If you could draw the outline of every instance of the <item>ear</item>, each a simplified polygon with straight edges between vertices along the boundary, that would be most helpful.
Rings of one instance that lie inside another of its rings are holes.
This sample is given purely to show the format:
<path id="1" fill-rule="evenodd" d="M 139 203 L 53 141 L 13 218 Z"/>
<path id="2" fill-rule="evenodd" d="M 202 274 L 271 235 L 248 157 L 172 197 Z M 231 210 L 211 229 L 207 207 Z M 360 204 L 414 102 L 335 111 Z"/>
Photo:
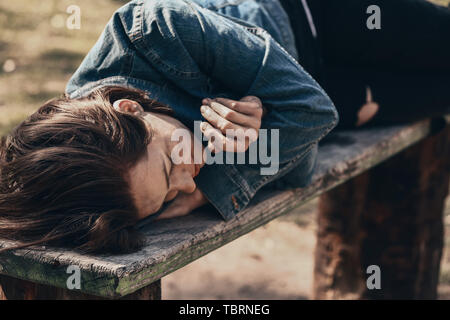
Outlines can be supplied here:
<path id="1" fill-rule="evenodd" d="M 126 99 L 121 99 L 114 102 L 113 105 L 114 108 L 119 111 L 129 113 L 136 115 L 138 115 L 144 112 L 144 110 L 141 105 L 137 102 L 132 100 Z"/>

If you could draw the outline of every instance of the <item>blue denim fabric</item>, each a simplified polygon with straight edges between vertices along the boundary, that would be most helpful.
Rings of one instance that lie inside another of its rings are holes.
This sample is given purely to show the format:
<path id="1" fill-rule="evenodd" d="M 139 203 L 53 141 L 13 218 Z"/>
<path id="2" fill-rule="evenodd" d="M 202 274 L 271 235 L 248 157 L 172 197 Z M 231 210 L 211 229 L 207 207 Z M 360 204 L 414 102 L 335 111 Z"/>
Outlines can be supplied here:
<path id="1" fill-rule="evenodd" d="M 114 14 L 98 41 L 88 54 L 67 85 L 66 92 L 71 98 L 80 97 L 101 86 L 114 85 L 129 86 L 147 91 L 151 97 L 172 107 L 178 119 L 194 131 L 194 120 L 203 120 L 199 111 L 202 98 L 219 96 L 237 100 L 247 95 L 258 96 L 269 111 L 263 120 L 261 127 L 265 129 L 279 129 L 279 172 L 274 175 L 260 175 L 261 164 L 214 164 L 205 166 L 195 180 L 199 188 L 217 209 L 225 220 L 229 220 L 246 207 L 259 188 L 291 171 L 298 188 L 307 185 L 311 178 L 316 157 L 318 141 L 337 125 L 338 117 L 335 107 L 329 97 L 296 60 L 297 54 L 287 16 L 277 0 L 137 0 L 126 4 Z"/>

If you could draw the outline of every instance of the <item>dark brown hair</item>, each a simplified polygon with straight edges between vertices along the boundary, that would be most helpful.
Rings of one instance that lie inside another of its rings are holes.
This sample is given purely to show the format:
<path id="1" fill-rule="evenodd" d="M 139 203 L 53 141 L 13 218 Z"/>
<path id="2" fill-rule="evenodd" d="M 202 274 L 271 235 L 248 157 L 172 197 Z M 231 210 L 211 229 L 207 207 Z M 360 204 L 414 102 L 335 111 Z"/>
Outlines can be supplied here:
<path id="1" fill-rule="evenodd" d="M 129 252 L 142 246 L 142 238 L 134 227 L 137 220 L 137 212 L 128 182 L 128 171 L 145 153 L 152 136 L 142 119 L 137 116 L 117 111 L 111 106 L 115 100 L 126 98 L 139 102 L 146 111 L 173 114 L 169 107 L 149 98 L 145 91 L 111 86 L 93 91 L 89 96 L 78 99 L 58 98 L 46 103 L 19 125 L 7 136 L 0 139 L 0 238 L 19 241 L 19 245 L 9 248 L 4 248 L 0 251 L 40 244 L 70 247 L 86 252 Z"/>

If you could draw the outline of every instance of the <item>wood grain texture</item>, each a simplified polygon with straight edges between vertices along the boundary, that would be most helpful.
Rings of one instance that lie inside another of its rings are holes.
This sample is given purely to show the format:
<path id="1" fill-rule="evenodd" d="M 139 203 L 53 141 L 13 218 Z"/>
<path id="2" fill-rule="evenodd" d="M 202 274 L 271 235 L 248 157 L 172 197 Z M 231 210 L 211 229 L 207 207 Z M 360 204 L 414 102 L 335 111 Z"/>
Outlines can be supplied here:
<path id="1" fill-rule="evenodd" d="M 450 171 L 450 126 L 438 134 L 430 136 L 414 146 L 321 196 L 319 203 L 318 226 L 318 239 L 315 254 L 314 292 L 317 299 L 436 299 L 440 265 L 443 246 L 443 217 L 445 200 L 448 194 Z M 369 265 L 378 265 L 381 272 L 381 288 L 377 290 L 369 290 L 366 285 L 367 277 L 366 270 Z"/>
<path id="2" fill-rule="evenodd" d="M 328 137 L 328 141 L 319 148 L 318 166 L 311 185 L 306 188 L 283 191 L 273 191 L 261 190 L 246 209 L 228 222 L 223 221 L 218 212 L 208 211 L 199 211 L 188 216 L 155 222 L 143 228 L 146 239 L 146 246 L 136 253 L 122 255 L 100 255 L 96 256 L 84 255 L 69 250 L 57 248 L 16 250 L 0 256 L 0 273 L 13 277 L 47 285 L 64 288 L 67 279 L 66 268 L 70 265 L 78 265 L 82 273 L 82 293 L 105 297 L 121 297 L 132 293 L 158 280 L 162 277 L 289 211 L 305 202 L 342 183 L 397 153 L 427 136 L 433 129 L 433 123 L 428 119 L 415 124 L 394 126 L 379 129 L 373 128 L 356 131 L 334 133 Z M 5 241 L 1 245 L 8 245 Z"/>
<path id="3" fill-rule="evenodd" d="M 85 294 L 77 290 L 71 290 L 45 285 L 35 283 L 2 275 L 0 275 L 0 300 L 109 300 L 110 298 L 96 296 Z M 159 280 L 126 296 L 119 299 L 120 300 L 161 300 L 161 280 Z"/>

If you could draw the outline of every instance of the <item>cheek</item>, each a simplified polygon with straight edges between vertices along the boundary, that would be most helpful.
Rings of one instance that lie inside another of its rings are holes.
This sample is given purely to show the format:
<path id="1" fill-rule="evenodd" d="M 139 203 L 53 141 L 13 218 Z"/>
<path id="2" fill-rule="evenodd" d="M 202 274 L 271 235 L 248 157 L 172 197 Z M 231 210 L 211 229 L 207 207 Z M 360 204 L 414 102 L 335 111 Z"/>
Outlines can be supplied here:
<path id="1" fill-rule="evenodd" d="M 166 187 L 165 177 L 162 177 L 161 173 L 155 172 L 154 173 L 146 177 L 145 182 L 140 186 L 141 196 L 140 198 L 142 199 L 140 212 L 147 215 L 157 212 L 161 207 L 166 200 L 168 193 Z"/>

